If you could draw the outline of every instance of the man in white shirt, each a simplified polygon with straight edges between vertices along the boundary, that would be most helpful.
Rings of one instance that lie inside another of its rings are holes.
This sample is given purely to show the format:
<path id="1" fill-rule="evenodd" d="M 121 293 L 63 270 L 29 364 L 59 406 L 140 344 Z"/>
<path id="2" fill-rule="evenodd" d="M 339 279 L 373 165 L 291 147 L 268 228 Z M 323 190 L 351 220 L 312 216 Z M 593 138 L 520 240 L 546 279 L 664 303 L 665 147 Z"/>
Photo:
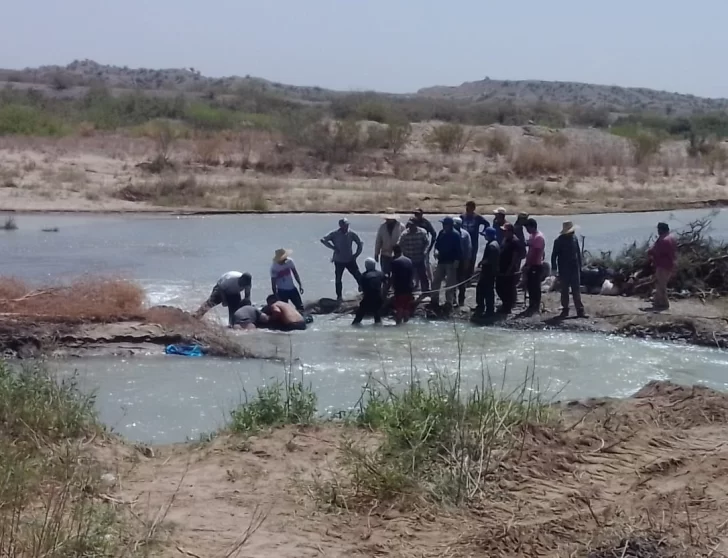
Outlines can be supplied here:
<path id="1" fill-rule="evenodd" d="M 228 308 L 229 316 L 229 327 L 234 326 L 234 314 L 241 307 L 250 304 L 250 297 L 252 285 L 252 277 L 250 273 L 243 273 L 235 271 L 229 271 L 219 278 L 207 300 L 200 307 L 195 313 L 193 317 L 199 318 L 203 317 L 209 310 L 220 304 Z M 244 299 L 241 298 L 241 291 L 245 291 L 245 295 Z"/>
<path id="2" fill-rule="evenodd" d="M 272 292 L 280 302 L 291 302 L 299 312 L 304 312 L 301 296 L 304 292 L 301 279 L 296 268 L 294 261 L 289 257 L 293 251 L 281 248 L 276 250 L 270 270 Z M 294 277 L 300 288 L 297 289 L 294 282 Z"/>

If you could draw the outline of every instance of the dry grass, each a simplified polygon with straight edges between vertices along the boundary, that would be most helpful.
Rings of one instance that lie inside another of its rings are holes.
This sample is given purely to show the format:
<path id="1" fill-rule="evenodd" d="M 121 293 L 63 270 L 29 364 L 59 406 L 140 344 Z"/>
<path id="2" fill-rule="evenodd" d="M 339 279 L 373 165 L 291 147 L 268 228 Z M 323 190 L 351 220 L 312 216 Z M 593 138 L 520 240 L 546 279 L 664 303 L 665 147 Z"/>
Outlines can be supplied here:
<path id="1" fill-rule="evenodd" d="M 85 320 L 104 321 L 116 321 L 124 318 L 141 316 L 144 312 L 143 306 L 145 297 L 143 289 L 137 284 L 127 280 L 96 278 L 80 278 L 66 285 L 49 286 L 33 289 L 18 279 L 7 277 L 0 277 L 0 303 L 5 313 L 47 319 L 57 319 L 63 321 Z"/>

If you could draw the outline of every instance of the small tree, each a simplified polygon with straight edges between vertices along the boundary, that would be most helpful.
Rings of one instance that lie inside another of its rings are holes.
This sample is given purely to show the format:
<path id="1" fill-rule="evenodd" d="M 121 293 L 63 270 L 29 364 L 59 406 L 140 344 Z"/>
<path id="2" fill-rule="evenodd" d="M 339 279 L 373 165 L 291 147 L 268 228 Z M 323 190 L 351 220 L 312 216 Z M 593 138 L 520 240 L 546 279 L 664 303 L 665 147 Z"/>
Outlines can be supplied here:
<path id="1" fill-rule="evenodd" d="M 652 133 L 644 131 L 637 131 L 630 139 L 634 156 L 635 164 L 640 165 L 647 161 L 651 157 L 659 153 L 662 142 L 661 138 Z"/>
<path id="2" fill-rule="evenodd" d="M 386 131 L 387 133 L 387 141 L 389 149 L 395 157 L 409 144 L 412 133 L 412 128 L 410 122 L 405 122 L 403 123 L 393 123 L 389 125 Z"/>
<path id="3" fill-rule="evenodd" d="M 347 120 L 342 122 L 331 123 L 327 121 L 321 121 L 310 127 L 307 136 L 307 143 L 314 155 L 324 161 L 331 163 L 339 163 L 348 161 L 352 155 L 361 149 L 363 145 L 361 139 L 359 125 L 355 120 Z"/>
<path id="4" fill-rule="evenodd" d="M 425 136 L 425 142 L 431 149 L 438 150 L 444 154 L 448 154 L 461 153 L 466 148 L 473 136 L 472 131 L 468 131 L 461 124 L 442 124 L 431 129 Z"/>
<path id="5" fill-rule="evenodd" d="M 504 156 L 509 154 L 511 147 L 511 142 L 510 138 L 506 132 L 500 129 L 496 129 L 486 136 L 485 141 L 488 157 L 494 157 L 500 155 Z"/>

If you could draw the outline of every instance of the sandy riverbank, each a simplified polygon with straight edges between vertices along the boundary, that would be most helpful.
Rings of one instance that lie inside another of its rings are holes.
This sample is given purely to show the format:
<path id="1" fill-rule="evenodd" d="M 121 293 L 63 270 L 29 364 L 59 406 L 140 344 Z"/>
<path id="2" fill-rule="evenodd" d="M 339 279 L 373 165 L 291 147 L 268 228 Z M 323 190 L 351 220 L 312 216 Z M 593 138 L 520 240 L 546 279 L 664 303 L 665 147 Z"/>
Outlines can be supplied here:
<path id="1" fill-rule="evenodd" d="M 498 473 L 487 479 L 462 507 L 435 505 L 417 497 L 374 502 L 361 509 L 354 501 L 334 507 L 321 501 L 318 487 L 324 481 L 348 475 L 340 449 L 350 443 L 363 448 L 378 444 L 378 435 L 366 430 L 334 424 L 276 429 L 245 438 L 225 435 L 209 443 L 142 448 L 111 441 L 96 443 L 92 450 L 104 469 L 114 473 L 117 481 L 104 497 L 108 505 L 132 512 L 143 521 L 155 519 L 158 553 L 163 556 L 224 556 L 247 536 L 236 555 L 243 557 L 387 556 L 454 557 L 479 556 L 521 556 L 658 557 L 724 555 L 728 550 L 724 527 L 728 506 L 728 453 L 724 441 L 728 433 L 728 397 L 701 387 L 689 388 L 667 383 L 652 383 L 627 400 L 602 399 L 574 402 L 559 407 L 550 423 L 524 427 L 522 444 L 499 456 Z"/>
<path id="2" fill-rule="evenodd" d="M 57 138 L 0 138 L 0 211 L 25 212 L 62 211 L 115 212 L 179 211 L 280 212 L 345 212 L 378 213 L 390 207 L 407 214 L 414 206 L 441 213 L 460 212 L 469 198 L 486 208 L 502 206 L 539 215 L 662 210 L 728 205 L 723 173 L 712 173 L 686 156 L 684 142 L 666 144 L 650 165 L 635 166 L 625 140 L 597 130 L 572 129 L 558 133 L 568 142 L 561 148 L 548 143 L 553 131 L 536 127 L 473 127 L 474 143 L 461 153 L 444 155 L 427 149 L 424 138 L 431 124 L 414 125 L 411 143 L 397 158 L 381 150 L 366 150 L 347 163 L 329 164 L 313 158 L 303 149 L 281 149 L 275 138 L 261 134 L 249 139 L 251 145 L 243 155 L 238 138 L 224 136 L 176 141 L 169 155 L 169 165 L 161 172 L 150 172 L 148 164 L 155 156 L 155 144 L 151 139 L 120 134 Z M 487 145 L 494 133 L 509 138 L 509 154 L 490 153 Z"/>

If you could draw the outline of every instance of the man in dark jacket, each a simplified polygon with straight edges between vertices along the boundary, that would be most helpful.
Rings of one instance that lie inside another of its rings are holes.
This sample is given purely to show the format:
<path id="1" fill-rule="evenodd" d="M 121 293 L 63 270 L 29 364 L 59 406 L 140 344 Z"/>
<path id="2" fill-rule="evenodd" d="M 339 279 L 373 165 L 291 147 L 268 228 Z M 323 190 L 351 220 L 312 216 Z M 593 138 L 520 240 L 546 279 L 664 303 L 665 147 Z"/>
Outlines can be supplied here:
<path id="1" fill-rule="evenodd" d="M 381 324 L 381 311 L 383 304 L 382 288 L 384 280 L 384 274 L 380 271 L 376 269 L 376 261 L 370 257 L 365 260 L 365 273 L 361 276 L 360 285 L 363 295 L 352 325 L 359 325 L 365 316 L 370 315 L 374 317 L 375 324 Z"/>
<path id="2" fill-rule="evenodd" d="M 452 217 L 445 217 L 442 221 L 442 229 L 437 236 L 435 247 L 435 256 L 437 263 L 433 279 L 431 303 L 433 307 L 439 306 L 439 291 L 444 280 L 446 284 L 446 300 L 448 305 L 453 306 L 455 301 L 455 286 L 457 282 L 457 272 L 459 263 L 462 258 L 462 243 L 461 236 L 454 228 L 454 221 Z"/>
<path id="3" fill-rule="evenodd" d="M 412 261 L 402 253 L 402 249 L 400 245 L 395 245 L 393 249 L 393 259 L 391 265 L 391 284 L 394 290 L 394 304 L 395 320 L 398 325 L 404 321 L 405 323 L 409 321 L 413 305 L 413 289 L 414 269 Z"/>
<path id="4" fill-rule="evenodd" d="M 582 258 L 580 246 L 575 234 L 574 224 L 570 221 L 563 222 L 561 234 L 554 241 L 551 259 L 552 274 L 558 275 L 561 288 L 561 300 L 562 308 L 561 317 L 567 317 L 569 313 L 569 291 L 571 291 L 578 316 L 585 317 L 585 310 L 581 299 L 580 278 L 582 263 Z"/>
<path id="5" fill-rule="evenodd" d="M 471 238 L 471 253 L 465 269 L 465 275 L 469 277 L 473 275 L 477 259 L 479 246 L 479 240 L 481 235 L 481 231 L 490 226 L 488 220 L 476 212 L 476 205 L 474 201 L 468 201 L 465 207 L 465 212 L 460 216 L 462 221 L 462 229 L 469 233 Z"/>
<path id="6" fill-rule="evenodd" d="M 498 275 L 496 282 L 496 290 L 498 295 L 501 300 L 501 305 L 498 311 L 503 314 L 510 314 L 516 304 L 517 294 L 517 287 L 519 282 L 521 262 L 523 258 L 524 247 L 520 240 L 515 237 L 513 224 L 507 223 L 503 228 L 504 238 L 500 251 Z"/>
<path id="7" fill-rule="evenodd" d="M 497 238 L 496 229 L 489 227 L 482 233 L 486 240 L 486 245 L 484 249 L 483 257 L 479 265 L 480 273 L 476 291 L 476 302 L 475 315 L 482 315 L 485 309 L 485 317 L 492 317 L 495 313 L 495 285 L 498 272 L 500 253 L 500 248 Z"/>

